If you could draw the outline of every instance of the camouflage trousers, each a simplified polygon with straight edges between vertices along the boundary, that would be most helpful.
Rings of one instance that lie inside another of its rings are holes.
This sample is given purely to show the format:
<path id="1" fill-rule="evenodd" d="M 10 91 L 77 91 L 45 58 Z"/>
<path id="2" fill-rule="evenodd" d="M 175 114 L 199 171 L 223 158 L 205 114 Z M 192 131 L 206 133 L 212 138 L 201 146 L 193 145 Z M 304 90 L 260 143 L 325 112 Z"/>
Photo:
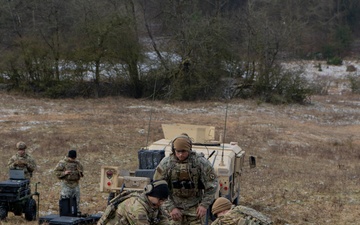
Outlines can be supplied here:
<path id="1" fill-rule="evenodd" d="M 173 225 L 200 225 L 205 224 L 205 215 L 203 218 L 199 219 L 196 214 L 197 206 L 194 206 L 185 210 L 181 210 L 181 211 L 183 215 L 181 221 L 178 221 L 170 220 L 170 224 Z"/>
<path id="2" fill-rule="evenodd" d="M 61 188 L 60 197 L 61 199 L 65 198 L 69 198 L 76 197 L 77 209 L 78 212 L 80 212 L 80 189 L 79 185 L 73 188 L 72 188 L 68 186 L 64 183 L 61 183 Z"/>

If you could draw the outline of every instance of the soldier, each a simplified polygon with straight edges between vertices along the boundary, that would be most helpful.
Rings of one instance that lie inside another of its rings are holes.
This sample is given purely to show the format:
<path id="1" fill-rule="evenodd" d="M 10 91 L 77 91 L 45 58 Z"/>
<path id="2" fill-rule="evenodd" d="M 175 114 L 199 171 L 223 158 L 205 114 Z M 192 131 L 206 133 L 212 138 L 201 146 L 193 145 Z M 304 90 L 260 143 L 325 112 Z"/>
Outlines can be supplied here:
<path id="1" fill-rule="evenodd" d="M 181 225 L 182 224 L 187 225 L 202 224 L 210 204 L 214 201 L 214 197 L 218 187 L 218 182 L 213 168 L 209 161 L 201 154 L 192 151 L 192 144 L 191 140 L 187 134 L 183 134 L 175 138 L 172 142 L 172 153 L 167 157 L 163 158 L 157 167 L 153 179 L 156 180 L 165 180 L 168 182 L 170 193 L 168 202 L 164 205 L 170 214 L 171 220 L 171 224 Z"/>
<path id="2" fill-rule="evenodd" d="M 155 224 L 164 225 L 168 225 L 169 221 L 166 213 L 160 206 L 167 200 L 169 193 L 167 182 L 162 180 L 158 180 L 160 181 L 155 181 L 146 186 L 143 193 L 132 193 L 127 196 L 114 208 L 109 205 L 103 215 L 98 222 L 97 225 L 151 225 Z M 116 209 L 116 213 L 108 212 Z M 112 218 L 108 217 L 113 214 Z"/>
<path id="3" fill-rule="evenodd" d="M 30 180 L 34 171 L 36 167 L 36 165 L 35 161 L 31 155 L 25 152 L 25 151 L 27 147 L 25 143 L 21 141 L 16 144 L 16 149 L 19 151 L 9 159 L 8 166 L 9 169 L 20 169 L 24 170 L 25 178 Z"/>
<path id="4" fill-rule="evenodd" d="M 244 224 L 251 225 L 269 225 L 273 223 L 268 217 L 253 209 L 243 206 L 234 206 L 227 198 L 221 197 L 214 202 L 212 209 L 212 213 L 218 218 L 210 225 L 236 225 L 236 224 L 240 225 Z"/>
<path id="5" fill-rule="evenodd" d="M 77 160 L 77 154 L 76 150 L 70 150 L 65 158 L 59 161 L 59 162 L 54 170 L 56 177 L 62 181 L 61 186 L 60 199 L 71 198 L 76 197 L 76 199 L 78 214 L 81 214 L 79 206 L 80 200 L 80 190 L 79 183 L 80 179 L 84 176 L 83 173 L 83 167 L 81 163 Z"/>

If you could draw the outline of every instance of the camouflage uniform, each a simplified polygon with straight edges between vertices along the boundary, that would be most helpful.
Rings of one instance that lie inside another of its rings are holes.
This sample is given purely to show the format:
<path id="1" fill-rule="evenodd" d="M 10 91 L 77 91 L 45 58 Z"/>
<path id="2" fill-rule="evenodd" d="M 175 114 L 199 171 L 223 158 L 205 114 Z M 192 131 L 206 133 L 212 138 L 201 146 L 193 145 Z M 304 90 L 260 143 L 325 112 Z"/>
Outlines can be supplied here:
<path id="1" fill-rule="evenodd" d="M 171 221 L 171 224 L 202 224 L 201 220 L 197 218 L 196 210 L 199 205 L 209 209 L 210 204 L 214 201 L 214 197 L 218 187 L 218 182 L 213 168 L 209 161 L 201 154 L 191 151 L 190 151 L 187 160 L 179 161 L 173 152 L 169 157 L 165 157 L 159 164 L 156 169 L 153 179 L 156 180 L 166 180 L 169 186 L 170 192 L 169 200 L 164 205 L 170 213 L 175 208 L 181 209 L 183 217 L 181 221 Z"/>
<path id="2" fill-rule="evenodd" d="M 71 160 L 67 157 L 63 158 L 65 159 L 59 161 L 59 162 L 54 170 L 55 174 L 56 175 L 58 179 L 62 180 L 61 187 L 60 198 L 71 198 L 75 196 L 76 197 L 77 207 L 78 211 L 80 211 L 79 205 L 80 201 L 80 192 L 79 181 L 83 175 L 83 167 L 81 163 L 77 160 Z M 71 171 L 71 173 L 66 175 L 65 172 L 67 170 Z"/>
<path id="3" fill-rule="evenodd" d="M 117 208 L 115 217 L 105 224 L 108 225 L 156 225 L 154 224 L 163 225 L 168 225 L 169 221 L 167 217 L 165 212 L 161 209 L 151 207 L 151 204 L 146 196 L 143 192 L 142 194 L 132 193 L 130 198 L 127 199 L 120 203 Z M 103 225 L 103 223 L 97 223 L 99 224 Z"/>
<path id="4" fill-rule="evenodd" d="M 36 163 L 32 156 L 31 155 L 26 153 L 22 156 L 21 156 L 17 153 L 10 158 L 8 162 L 8 168 L 11 169 L 23 169 L 24 171 L 25 177 L 30 180 L 32 176 L 32 174 L 36 167 Z"/>
<path id="5" fill-rule="evenodd" d="M 243 206 L 238 206 L 234 207 L 234 205 L 227 213 L 218 217 L 215 221 L 210 224 L 213 225 L 268 225 L 272 224 L 272 221 L 267 217 L 261 213 L 253 209 Z"/>

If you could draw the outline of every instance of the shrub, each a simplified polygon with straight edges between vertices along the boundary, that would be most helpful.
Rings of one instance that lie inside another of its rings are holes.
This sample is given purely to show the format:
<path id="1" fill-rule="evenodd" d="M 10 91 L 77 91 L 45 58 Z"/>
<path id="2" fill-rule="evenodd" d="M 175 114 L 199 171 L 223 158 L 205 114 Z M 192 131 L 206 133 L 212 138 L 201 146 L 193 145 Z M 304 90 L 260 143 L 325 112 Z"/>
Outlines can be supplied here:
<path id="1" fill-rule="evenodd" d="M 358 93 L 356 94 L 360 93 L 360 77 L 355 75 L 349 75 L 348 77 L 350 84 L 351 91 L 354 93 Z"/>
<path id="2" fill-rule="evenodd" d="M 342 59 L 339 57 L 335 56 L 327 60 L 327 64 L 330 65 L 342 65 Z"/>

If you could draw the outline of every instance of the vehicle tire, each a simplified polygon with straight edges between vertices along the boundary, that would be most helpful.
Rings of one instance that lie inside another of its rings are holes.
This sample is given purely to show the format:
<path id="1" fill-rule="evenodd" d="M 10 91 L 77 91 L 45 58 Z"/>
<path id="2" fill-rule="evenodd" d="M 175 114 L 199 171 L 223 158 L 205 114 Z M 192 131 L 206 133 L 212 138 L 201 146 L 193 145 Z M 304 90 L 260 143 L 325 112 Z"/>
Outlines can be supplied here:
<path id="1" fill-rule="evenodd" d="M 25 206 L 25 210 L 24 211 L 25 215 L 25 219 L 28 221 L 32 221 L 36 220 L 37 211 L 36 202 L 33 198 L 31 198 L 26 202 Z"/>
<path id="2" fill-rule="evenodd" d="M 7 208 L 3 206 L 0 206 L 0 220 L 4 220 L 7 216 L 8 212 Z"/>

